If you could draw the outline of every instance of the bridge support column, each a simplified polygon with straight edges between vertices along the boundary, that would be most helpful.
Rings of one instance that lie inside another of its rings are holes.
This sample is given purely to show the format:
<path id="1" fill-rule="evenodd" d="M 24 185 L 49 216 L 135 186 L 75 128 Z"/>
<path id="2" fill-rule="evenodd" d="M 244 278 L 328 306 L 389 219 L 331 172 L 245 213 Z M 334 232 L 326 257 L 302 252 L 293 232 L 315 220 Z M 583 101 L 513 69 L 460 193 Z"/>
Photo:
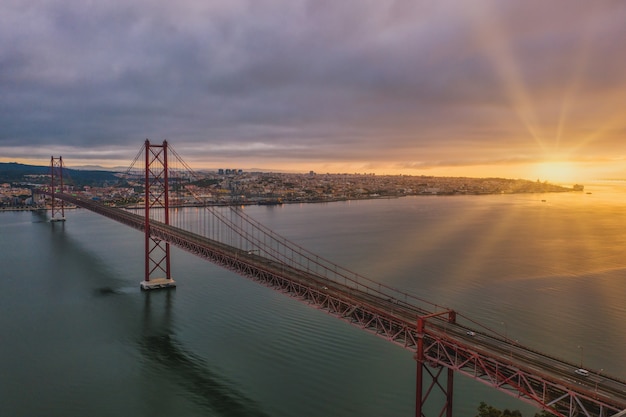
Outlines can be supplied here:
<path id="1" fill-rule="evenodd" d="M 453 324 L 456 320 L 456 313 L 452 310 L 419 317 L 418 316 L 417 327 L 418 338 L 417 343 L 417 351 L 415 357 L 417 362 L 416 383 L 416 400 L 415 417 L 426 417 L 424 407 L 431 394 L 438 389 L 443 398 L 443 405 L 439 412 L 438 416 L 452 417 L 454 382 L 454 371 L 449 368 L 445 368 L 438 364 L 429 364 L 425 355 L 425 333 L 426 319 L 432 317 L 442 315 L 448 315 L 447 320 Z M 424 383 L 425 374 L 430 375 L 430 384 L 426 387 Z M 445 385 L 442 379 L 444 369 L 448 370 Z"/>
<path id="2" fill-rule="evenodd" d="M 63 166 L 62 157 L 54 158 L 52 155 L 51 159 L 50 170 L 50 181 L 51 203 L 51 217 L 50 221 L 53 222 L 65 221 L 64 208 L 64 201 L 55 199 L 56 190 L 58 186 L 59 192 L 63 192 Z"/>
<path id="3" fill-rule="evenodd" d="M 140 285 L 141 289 L 145 290 L 175 287 L 177 283 L 171 278 L 170 263 L 170 244 L 152 235 L 152 215 L 151 210 L 155 210 L 154 217 L 160 216 L 161 223 L 169 225 L 169 191 L 167 149 L 167 141 L 163 141 L 163 145 L 151 145 L 149 140 L 145 140 L 145 223 L 144 227 L 145 239 L 145 276 Z M 156 273 L 161 276 L 153 277 Z"/>

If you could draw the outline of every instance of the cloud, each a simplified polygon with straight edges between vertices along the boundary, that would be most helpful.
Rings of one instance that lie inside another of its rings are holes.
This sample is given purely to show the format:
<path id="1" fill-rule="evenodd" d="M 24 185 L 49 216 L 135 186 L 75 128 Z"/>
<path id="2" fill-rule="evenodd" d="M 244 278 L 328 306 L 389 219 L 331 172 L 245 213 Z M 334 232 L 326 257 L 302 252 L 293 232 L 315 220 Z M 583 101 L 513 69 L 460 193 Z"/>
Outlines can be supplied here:
<path id="1" fill-rule="evenodd" d="M 205 160 L 235 158 L 261 161 L 267 166 L 289 162 L 406 166 L 473 165 L 478 159 L 502 169 L 502 160 L 519 161 L 559 153 L 574 157 L 580 152 L 603 154 L 621 146 L 626 122 L 621 112 L 626 102 L 626 71 L 622 48 L 626 38 L 626 6 L 622 2 L 518 1 L 489 0 L 436 2 L 428 0 L 304 0 L 154 1 L 140 0 L 87 3 L 76 0 L 4 1 L 0 6 L 0 150 L 5 157 L 22 156 L 24 149 L 63 149 L 87 159 L 109 158 L 111 148 L 131 158 L 146 138 L 169 140 L 178 149 L 194 149 L 194 158 Z"/>

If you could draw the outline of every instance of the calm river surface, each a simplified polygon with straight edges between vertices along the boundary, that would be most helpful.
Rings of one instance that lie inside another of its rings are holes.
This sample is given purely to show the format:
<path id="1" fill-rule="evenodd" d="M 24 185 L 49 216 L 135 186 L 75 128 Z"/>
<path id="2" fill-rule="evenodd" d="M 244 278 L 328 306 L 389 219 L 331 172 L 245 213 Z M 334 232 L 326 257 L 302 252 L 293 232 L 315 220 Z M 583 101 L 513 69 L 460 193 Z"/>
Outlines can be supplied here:
<path id="1" fill-rule="evenodd" d="M 0 416 L 148 416 L 397 417 L 414 414 L 415 364 L 411 353 L 299 302 L 174 248 L 173 275 L 179 285 L 174 291 L 143 293 L 138 288 L 143 276 L 143 234 L 85 210 L 69 210 L 66 224 L 52 224 L 29 212 L 0 212 Z M 294 242 L 353 271 L 462 312 L 527 345 L 598 371 L 626 378 L 626 182 L 587 184 L 583 193 L 403 198 L 319 204 L 244 207 L 248 214 Z M 461 376 L 456 378 L 455 416 L 473 416 L 481 399 L 501 408 L 517 408 L 532 417 L 536 409 Z"/>

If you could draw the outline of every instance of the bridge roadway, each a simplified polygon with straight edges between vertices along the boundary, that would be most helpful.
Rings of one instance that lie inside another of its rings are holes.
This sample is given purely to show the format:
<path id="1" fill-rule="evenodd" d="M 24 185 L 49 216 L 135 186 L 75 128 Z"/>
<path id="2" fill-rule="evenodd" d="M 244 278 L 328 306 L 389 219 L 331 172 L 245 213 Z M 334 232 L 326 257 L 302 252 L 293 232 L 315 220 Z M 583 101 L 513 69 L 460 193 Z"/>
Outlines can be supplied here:
<path id="1" fill-rule="evenodd" d="M 450 321 L 443 314 L 426 319 L 423 334 L 418 334 L 417 319 L 434 313 L 395 297 L 391 297 L 371 286 L 353 281 L 338 282 L 308 271 L 300 270 L 249 251 L 245 251 L 170 225 L 151 220 L 150 232 L 153 236 L 307 303 L 352 324 L 416 353 L 418 338 L 423 337 L 425 358 L 433 368 L 445 367 L 470 377 L 539 407 L 549 406 L 561 416 L 626 416 L 626 382 L 607 374 L 591 371 L 587 377 L 575 374 L 576 365 L 536 351 L 505 338 Z M 55 197 L 115 220 L 141 231 L 145 228 L 145 217 L 117 208 L 111 208 L 75 195 L 55 193 Z"/>

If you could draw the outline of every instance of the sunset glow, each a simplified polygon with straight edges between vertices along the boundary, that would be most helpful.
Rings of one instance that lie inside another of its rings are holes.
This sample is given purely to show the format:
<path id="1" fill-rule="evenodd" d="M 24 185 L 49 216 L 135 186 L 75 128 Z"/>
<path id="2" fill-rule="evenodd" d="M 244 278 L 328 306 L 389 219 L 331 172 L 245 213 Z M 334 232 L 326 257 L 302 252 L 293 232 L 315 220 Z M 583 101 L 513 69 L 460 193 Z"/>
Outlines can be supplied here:
<path id="1" fill-rule="evenodd" d="M 121 3 L 115 0 L 93 8 L 77 0 L 50 3 L 49 7 L 23 7 L 23 1 L 9 0 L 0 4 L 0 60 L 3 64 L 0 103 L 0 162 L 47 164 L 51 155 L 62 156 L 68 166 L 126 167 L 146 138 L 158 142 L 166 139 L 196 169 L 235 167 L 246 170 L 453 176 L 485 176 L 536 179 L 567 183 L 600 178 L 626 178 L 624 135 L 626 131 L 626 65 L 622 50 L 626 40 L 626 5 L 622 2 L 556 2 L 484 0 L 438 3 L 404 0 L 321 2 L 302 0 L 234 0 L 203 3 L 191 0 L 176 2 L 123 2 L 126 18 L 117 20 Z"/>
<path id="2" fill-rule="evenodd" d="M 575 181 L 581 178 L 581 173 L 575 164 L 567 162 L 554 161 L 552 162 L 544 162 L 535 164 L 533 171 L 535 174 L 534 176 L 538 179 L 546 180 L 552 182 L 560 182 Z"/>

